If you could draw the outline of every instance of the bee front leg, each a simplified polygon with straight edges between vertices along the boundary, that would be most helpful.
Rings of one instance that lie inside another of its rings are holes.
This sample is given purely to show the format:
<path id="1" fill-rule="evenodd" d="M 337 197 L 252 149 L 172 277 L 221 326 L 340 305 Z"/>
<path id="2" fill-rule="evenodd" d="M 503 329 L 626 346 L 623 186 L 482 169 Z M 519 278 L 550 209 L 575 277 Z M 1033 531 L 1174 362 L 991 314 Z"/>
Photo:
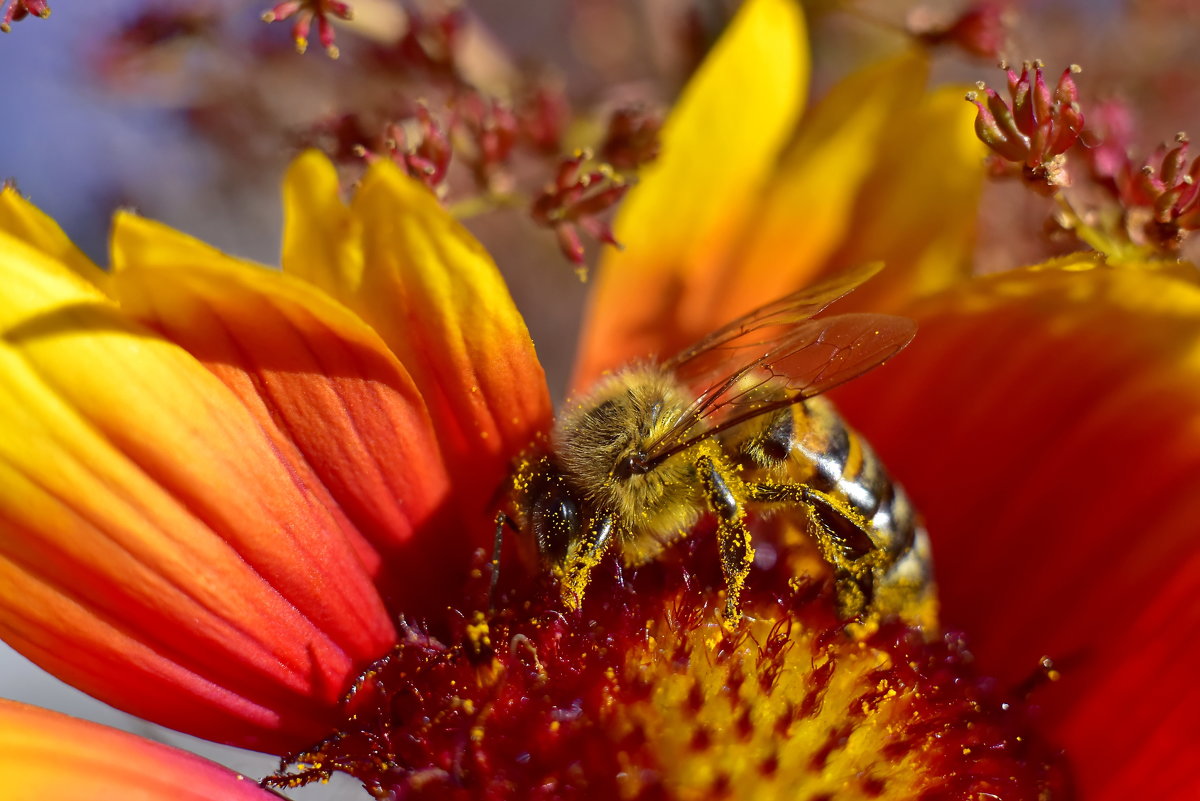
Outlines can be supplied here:
<path id="1" fill-rule="evenodd" d="M 725 619 L 732 624 L 741 617 L 740 596 L 754 556 L 749 530 L 746 526 L 744 505 L 738 498 L 725 475 L 710 456 L 702 456 L 696 460 L 696 467 L 710 507 L 717 517 L 718 523 L 717 533 L 722 570 L 725 579 L 727 594 L 725 610 Z"/>
<path id="2" fill-rule="evenodd" d="M 593 569 L 599 562 L 615 540 L 615 521 L 611 514 L 603 514 L 589 520 L 578 538 L 570 544 L 566 557 L 561 566 L 561 591 L 564 605 L 572 611 L 577 610 L 580 606 Z"/>

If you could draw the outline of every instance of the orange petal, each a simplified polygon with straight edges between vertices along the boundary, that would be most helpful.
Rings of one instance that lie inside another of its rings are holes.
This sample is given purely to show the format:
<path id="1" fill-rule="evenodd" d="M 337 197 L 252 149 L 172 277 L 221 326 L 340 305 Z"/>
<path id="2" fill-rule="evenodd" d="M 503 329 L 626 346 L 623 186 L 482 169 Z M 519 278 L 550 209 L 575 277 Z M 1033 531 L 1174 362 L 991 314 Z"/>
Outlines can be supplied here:
<path id="1" fill-rule="evenodd" d="M 350 675 L 393 643 L 395 629 L 353 544 L 357 535 L 313 475 L 291 464 L 239 398 L 186 352 L 124 317 L 98 290 L 43 254 L 0 233 L 0 275 L 5 291 L 0 308 L 0 407 L 4 410 L 0 452 L 0 626 L 7 641 L 43 667 L 95 696 L 143 717 L 211 739 L 270 750 L 287 750 L 319 736 Z"/>
<path id="2" fill-rule="evenodd" d="M 369 169 L 348 212 L 336 199 L 332 164 L 310 153 L 297 161 L 289 174 L 285 189 L 288 217 L 283 268 L 317 284 L 356 311 L 377 330 L 413 376 L 426 401 L 456 483 L 456 504 L 476 519 L 489 506 L 513 458 L 548 427 L 551 413 L 548 389 L 527 330 L 494 263 L 479 243 L 440 206 L 424 186 L 402 174 L 393 164 L 380 162 Z"/>
<path id="3" fill-rule="evenodd" d="M 12 701 L 0 700 L 0 771 L 7 801 L 38 801 L 65 797 L 78 801 L 210 801 L 221 798 L 230 801 L 270 801 L 278 797 L 260 788 L 256 782 L 200 757 L 111 728 Z"/>
<path id="4" fill-rule="evenodd" d="M 439 608 L 449 599 L 437 597 L 422 579 L 437 572 L 426 556 L 413 555 L 413 533 L 428 529 L 448 501 L 449 481 L 429 414 L 412 379 L 372 328 L 308 282 L 232 258 L 162 225 L 127 214 L 117 216 L 113 236 L 114 292 L 125 312 L 189 351 L 234 391 L 298 475 L 312 472 L 367 541 L 359 551 L 386 584 L 385 594 L 407 615 Z M 426 536 L 447 549 L 453 538 Z M 377 548 L 388 560 L 387 568 L 379 572 Z"/>
<path id="5" fill-rule="evenodd" d="M 871 440 L 928 518 L 946 626 L 965 630 L 984 670 L 1013 683 L 1029 677 L 1044 654 L 1058 663 L 1062 680 L 1037 692 L 1046 718 L 1075 765 L 1082 797 L 1189 799 L 1200 796 L 1195 760 L 1200 751 L 1200 691 L 1193 676 L 1200 640 L 1200 538 L 1200 336 L 1200 286 L 1160 271 L 1095 267 L 1087 258 L 1042 270 L 1000 274 L 930 298 L 913 309 L 921 327 L 915 342 L 892 363 L 836 393 L 845 413 Z"/>
<path id="6" fill-rule="evenodd" d="M 715 325 L 709 320 L 692 320 L 693 307 L 686 305 L 694 282 L 706 283 L 729 257 L 730 248 L 744 225 L 753 223 L 754 200 L 769 179 L 781 147 L 791 135 L 805 99 L 808 71 L 805 25 L 799 6 L 790 0 L 754 0 L 745 5 L 682 94 L 662 130 L 662 156 L 647 168 L 623 204 L 614 228 L 624 250 L 606 252 L 593 290 L 574 383 L 584 389 L 604 370 L 649 353 L 672 353 Z"/>

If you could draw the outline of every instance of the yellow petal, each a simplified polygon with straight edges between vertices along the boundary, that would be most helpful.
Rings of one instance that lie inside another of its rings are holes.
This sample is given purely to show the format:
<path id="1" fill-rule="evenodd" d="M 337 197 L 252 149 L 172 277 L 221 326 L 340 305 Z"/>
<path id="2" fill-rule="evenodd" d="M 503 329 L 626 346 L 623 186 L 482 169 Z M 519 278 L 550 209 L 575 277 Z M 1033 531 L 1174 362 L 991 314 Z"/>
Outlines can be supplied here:
<path id="1" fill-rule="evenodd" d="M 363 263 L 361 244 L 361 225 L 341 199 L 337 171 L 327 158 L 317 151 L 307 151 L 293 161 L 283 182 L 284 227 L 281 260 L 284 271 L 301 277 L 319 287 L 351 308 L 361 312 L 359 299 L 362 287 Z"/>
<path id="2" fill-rule="evenodd" d="M 13 185 L 5 185 L 0 190 L 0 231 L 8 234 L 67 266 L 81 276 L 102 289 L 106 285 L 107 275 L 80 251 L 52 219 L 22 197 Z"/>
<path id="3" fill-rule="evenodd" d="M 693 281 L 710 281 L 710 273 L 727 259 L 734 240 L 754 209 L 754 201 L 773 171 L 781 148 L 793 131 L 804 102 L 809 70 L 804 20 L 798 4 L 789 0 L 752 0 L 745 5 L 682 94 L 662 130 L 662 156 L 648 167 L 624 202 L 615 225 L 616 236 L 625 249 L 605 255 L 593 289 L 576 375 L 576 385 L 590 383 L 600 372 L 640 354 L 680 348 L 690 339 L 677 335 L 664 342 L 663 327 L 694 333 L 698 323 L 690 319 L 691 307 L 679 309 L 680 298 L 687 298 Z"/>

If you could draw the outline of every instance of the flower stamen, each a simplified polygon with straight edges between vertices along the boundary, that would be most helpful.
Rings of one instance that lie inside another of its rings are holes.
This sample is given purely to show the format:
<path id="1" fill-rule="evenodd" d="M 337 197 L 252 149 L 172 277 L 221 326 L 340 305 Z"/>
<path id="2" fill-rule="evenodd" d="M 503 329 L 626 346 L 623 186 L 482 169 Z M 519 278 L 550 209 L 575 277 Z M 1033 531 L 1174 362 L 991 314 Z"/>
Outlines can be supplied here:
<path id="1" fill-rule="evenodd" d="M 336 44 L 331 18 L 335 18 L 348 21 L 354 17 L 349 4 L 340 0 L 284 0 L 266 11 L 261 17 L 264 22 L 269 23 L 295 18 L 292 29 L 292 35 L 298 53 L 303 54 L 307 50 L 311 28 L 315 20 L 318 32 L 318 39 L 329 57 L 335 59 L 339 57 L 340 52 Z"/>
<path id="2" fill-rule="evenodd" d="M 10 0 L 2 18 L 0 18 L 0 32 L 6 33 L 11 32 L 11 23 L 19 21 L 30 15 L 45 19 L 50 16 L 51 11 L 46 0 Z"/>

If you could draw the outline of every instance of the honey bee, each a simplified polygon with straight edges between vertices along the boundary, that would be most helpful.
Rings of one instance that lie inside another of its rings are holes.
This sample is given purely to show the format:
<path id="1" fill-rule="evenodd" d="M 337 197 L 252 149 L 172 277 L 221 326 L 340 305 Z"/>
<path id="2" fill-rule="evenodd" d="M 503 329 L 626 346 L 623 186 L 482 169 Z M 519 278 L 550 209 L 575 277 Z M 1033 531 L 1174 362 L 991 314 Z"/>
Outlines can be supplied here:
<path id="1" fill-rule="evenodd" d="M 839 611 L 844 619 L 876 619 L 887 614 L 921 616 L 915 610 L 932 592 L 928 538 L 903 490 L 891 480 L 869 444 L 844 424 L 829 402 L 817 396 L 877 366 L 903 348 L 915 334 L 915 323 L 903 317 L 856 313 L 817 318 L 813 316 L 879 271 L 879 265 L 866 265 L 751 311 L 665 361 L 633 364 L 603 377 L 592 391 L 569 404 L 556 420 L 548 450 L 528 458 L 514 476 L 511 510 L 496 517 L 496 567 L 504 524 L 511 525 L 536 547 L 536 558 L 559 577 L 563 604 L 573 610 L 580 606 L 593 569 L 609 551 L 616 551 L 628 566 L 645 563 L 691 532 L 706 513 L 714 517 L 726 594 L 724 613 L 729 622 L 741 617 L 740 596 L 755 554 L 746 516 L 781 509 L 802 510 L 803 524 L 834 573 Z"/>

